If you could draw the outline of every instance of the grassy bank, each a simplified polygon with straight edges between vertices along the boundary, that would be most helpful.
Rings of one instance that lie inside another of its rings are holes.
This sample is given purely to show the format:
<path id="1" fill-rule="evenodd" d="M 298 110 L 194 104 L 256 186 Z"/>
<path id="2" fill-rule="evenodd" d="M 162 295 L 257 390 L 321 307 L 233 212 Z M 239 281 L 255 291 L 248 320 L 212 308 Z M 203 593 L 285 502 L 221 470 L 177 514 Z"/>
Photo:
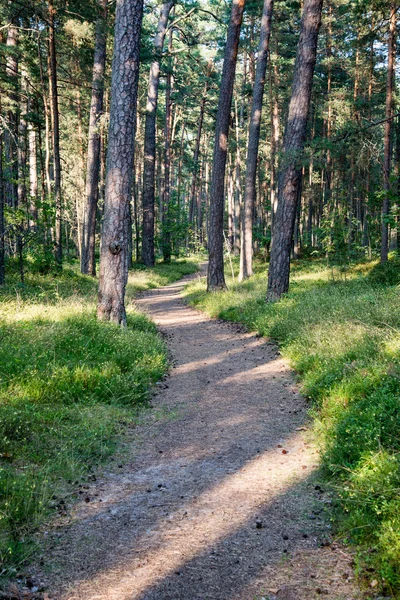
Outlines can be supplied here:
<path id="1" fill-rule="evenodd" d="M 193 283 L 185 292 L 190 302 L 213 316 L 244 323 L 249 329 L 276 340 L 299 374 L 305 394 L 313 400 L 313 414 L 323 450 L 323 469 L 337 492 L 336 523 L 338 534 L 353 543 L 358 544 L 371 581 L 379 581 L 385 591 L 400 597 L 400 306 L 400 264 L 392 264 L 383 269 L 374 263 L 355 265 L 345 274 L 327 268 L 321 261 L 294 265 L 290 293 L 278 303 L 265 304 L 266 268 L 258 264 L 255 276 L 246 282 L 239 284 L 229 280 L 229 292 L 206 295 L 204 283 Z"/>
<path id="2" fill-rule="evenodd" d="M 68 268 L 58 275 L 27 274 L 25 286 L 18 283 L 17 277 L 9 276 L 7 285 L 0 289 L 0 537 L 0 557 L 4 570 L 17 567 L 30 550 L 30 535 L 42 521 L 57 512 L 63 515 L 67 494 L 69 499 L 79 491 L 78 485 L 115 450 L 125 428 L 135 422 L 137 411 L 147 400 L 150 386 L 162 376 L 167 367 L 166 349 L 153 324 L 143 315 L 135 311 L 132 300 L 136 291 L 167 284 L 197 269 L 196 262 L 182 261 L 148 270 L 138 267 L 131 271 L 127 291 L 128 328 L 124 331 L 112 324 L 100 323 L 94 318 L 97 282 Z"/>

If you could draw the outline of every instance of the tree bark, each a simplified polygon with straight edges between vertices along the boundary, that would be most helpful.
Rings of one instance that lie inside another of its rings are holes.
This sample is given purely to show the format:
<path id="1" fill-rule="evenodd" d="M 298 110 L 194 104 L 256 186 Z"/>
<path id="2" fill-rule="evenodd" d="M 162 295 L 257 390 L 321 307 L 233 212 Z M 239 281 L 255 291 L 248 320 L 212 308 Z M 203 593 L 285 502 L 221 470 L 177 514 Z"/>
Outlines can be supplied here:
<path id="1" fill-rule="evenodd" d="M 169 62 L 166 80 L 165 107 L 164 149 L 164 179 L 163 202 L 162 237 L 162 247 L 163 261 L 168 264 L 171 259 L 171 239 L 170 206 L 171 170 L 171 156 L 172 134 L 172 101 L 171 97 L 173 85 L 172 68 L 171 60 Z M 169 35 L 168 51 L 171 52 L 172 48 L 172 41 L 173 31 L 171 28 Z"/>
<path id="2" fill-rule="evenodd" d="M 89 124 L 86 181 L 86 200 L 84 211 L 82 230 L 81 265 L 81 272 L 85 274 L 96 275 L 95 254 L 95 242 L 96 216 L 99 193 L 100 160 L 101 142 L 101 118 L 103 114 L 104 80 L 106 57 L 107 27 L 107 0 L 99 0 L 99 13 L 96 25 L 93 72 L 92 73 L 92 93 Z"/>
<path id="3" fill-rule="evenodd" d="M 230 22 L 228 30 L 218 107 L 217 113 L 213 160 L 213 168 L 210 195 L 209 220 L 209 238 L 208 243 L 209 259 L 207 281 L 207 288 L 209 292 L 221 289 L 226 289 L 224 274 L 223 237 L 224 205 L 224 195 L 225 173 L 230 114 L 235 75 L 239 40 L 244 8 L 246 0 L 232 0 L 232 8 Z"/>
<path id="4" fill-rule="evenodd" d="M 160 63 L 167 27 L 168 18 L 171 10 L 176 0 L 170 0 L 162 5 L 157 31 L 154 43 L 155 58 L 150 67 L 146 111 L 144 141 L 143 196 L 142 194 L 143 212 L 142 251 L 142 260 L 146 266 L 153 266 L 155 261 L 154 246 L 155 198 L 155 172 L 156 150 L 156 117 L 158 98 L 158 94 L 160 71 Z"/>
<path id="5" fill-rule="evenodd" d="M 55 36 L 55 26 L 54 21 L 56 12 L 54 6 L 53 0 L 49 0 L 48 17 L 49 47 L 48 65 L 49 71 L 50 101 L 50 108 L 52 127 L 53 155 L 54 167 L 54 187 L 56 215 L 55 232 L 55 253 L 56 261 L 59 267 L 62 265 L 62 207 L 61 184 L 61 166 L 59 136 L 59 119 L 58 100 L 57 77 L 56 47 Z"/>
<path id="6" fill-rule="evenodd" d="M 264 0 L 260 37 L 253 94 L 249 131 L 249 137 L 247 154 L 245 188 L 244 203 L 242 211 L 241 249 L 239 281 L 252 276 L 253 240 L 253 219 L 256 196 L 256 179 L 262 108 L 270 37 L 273 6 L 274 0 Z"/>
<path id="7" fill-rule="evenodd" d="M 5 129 L 4 134 L 5 162 L 3 169 L 5 180 L 5 184 L 4 188 L 5 194 L 5 202 L 10 206 L 15 208 L 18 203 L 18 191 L 17 187 L 18 171 L 17 148 L 18 133 L 17 106 L 18 70 L 18 58 L 17 54 L 18 36 L 18 30 L 13 22 L 8 28 L 6 44 L 8 52 L 6 63 L 6 74 L 10 81 L 11 85 L 11 89 L 7 99 L 7 117 L 8 125 Z"/>
<path id="8" fill-rule="evenodd" d="M 396 11 L 397 3 L 393 2 L 391 5 L 389 26 L 388 49 L 388 65 L 386 91 L 386 117 L 384 133 L 384 190 L 385 194 L 382 207 L 382 219 L 381 228 L 382 234 L 380 263 L 385 263 L 388 258 L 388 237 L 389 229 L 387 220 L 390 210 L 390 191 L 391 187 L 390 182 L 391 160 L 392 140 L 392 122 L 393 100 L 394 77 L 395 55 L 396 16 Z"/>
<path id="9" fill-rule="evenodd" d="M 311 95 L 323 0 L 305 0 L 295 66 L 293 86 L 284 138 L 282 167 L 280 172 L 278 186 L 278 203 L 273 232 L 271 255 L 268 278 L 267 301 L 278 300 L 289 288 L 290 257 L 293 233 L 301 174 L 301 165 L 299 159 L 303 150 L 304 146 Z"/>
<path id="10" fill-rule="evenodd" d="M 100 320 L 108 320 L 126 327 L 126 314 L 124 301 L 128 270 L 128 253 L 127 236 L 128 206 L 132 196 L 134 145 L 134 137 L 137 106 L 141 26 L 143 14 L 143 0 L 117 0 L 115 30 L 114 52 L 112 70 L 110 118 L 107 158 L 104 217 L 101 241 L 100 272 L 97 315 Z"/>
<path id="11" fill-rule="evenodd" d="M 29 157 L 29 211 L 30 219 L 29 226 L 32 228 L 36 226 L 38 215 L 37 207 L 38 191 L 37 149 L 36 132 L 31 122 L 28 122 L 28 135 Z"/>
<path id="12" fill-rule="evenodd" d="M 4 241 L 5 233 L 4 206 L 5 205 L 4 188 L 4 182 L 3 159 L 3 139 L 4 133 L 0 131 L 0 285 L 4 285 L 5 281 L 5 239 Z M 1 108 L 1 101 L 0 103 L 0 110 Z"/>
<path id="13" fill-rule="evenodd" d="M 26 183 L 27 169 L 27 127 L 26 116 L 28 112 L 28 89 L 27 74 L 26 70 L 22 67 L 21 72 L 20 100 L 19 105 L 20 109 L 18 129 L 18 148 L 17 152 L 18 162 L 18 183 L 17 187 L 18 205 L 22 207 L 26 207 L 27 201 L 27 187 Z"/>

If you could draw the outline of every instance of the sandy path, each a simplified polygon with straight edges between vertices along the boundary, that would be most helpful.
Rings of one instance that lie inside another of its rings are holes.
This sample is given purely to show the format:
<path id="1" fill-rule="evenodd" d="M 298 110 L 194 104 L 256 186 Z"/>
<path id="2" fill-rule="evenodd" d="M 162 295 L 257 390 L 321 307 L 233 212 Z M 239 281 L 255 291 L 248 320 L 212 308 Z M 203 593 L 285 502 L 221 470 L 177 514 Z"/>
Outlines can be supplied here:
<path id="1" fill-rule="evenodd" d="M 180 297 L 183 281 L 145 294 L 138 301 L 139 306 L 150 314 L 166 337 L 174 365 L 169 376 L 153 400 L 155 409 L 148 412 L 129 440 L 129 464 L 105 475 L 87 492 L 93 501 L 76 506 L 73 523 L 50 538 L 52 568 L 45 577 L 50 598 L 66 600 L 207 600 L 257 600 L 265 599 L 308 600 L 323 597 L 336 600 L 360 599 L 354 584 L 350 558 L 339 546 L 320 545 L 330 534 L 324 515 L 326 494 L 317 487 L 314 472 L 318 465 L 318 455 L 307 430 L 306 403 L 297 391 L 292 374 L 271 343 L 240 330 L 237 326 L 212 320 L 185 305 Z"/>

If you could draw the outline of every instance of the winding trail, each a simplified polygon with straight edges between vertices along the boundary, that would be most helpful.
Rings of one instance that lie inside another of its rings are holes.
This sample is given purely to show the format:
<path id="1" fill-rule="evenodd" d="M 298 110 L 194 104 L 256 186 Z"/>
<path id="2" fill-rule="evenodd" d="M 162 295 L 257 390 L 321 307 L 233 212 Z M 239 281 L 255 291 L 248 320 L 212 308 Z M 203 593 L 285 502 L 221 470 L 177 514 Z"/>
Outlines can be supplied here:
<path id="1" fill-rule="evenodd" d="M 88 492 L 93 501 L 76 505 L 73 523 L 51 539 L 53 565 L 45 577 L 50 598 L 66 600 L 306 600 L 323 597 L 333 600 L 354 600 L 362 597 L 355 585 L 350 556 L 338 545 L 328 545 L 329 530 L 324 514 L 324 506 L 329 500 L 315 478 L 318 456 L 307 427 L 307 405 L 297 390 L 293 376 L 274 345 L 242 330 L 235 325 L 213 320 L 184 304 L 181 295 L 185 279 L 172 285 L 146 293 L 137 300 L 139 307 L 149 313 L 166 338 L 173 362 L 170 375 L 160 386 L 153 400 L 154 410 L 148 411 L 127 442 L 129 457 L 127 464 L 104 475 Z"/>

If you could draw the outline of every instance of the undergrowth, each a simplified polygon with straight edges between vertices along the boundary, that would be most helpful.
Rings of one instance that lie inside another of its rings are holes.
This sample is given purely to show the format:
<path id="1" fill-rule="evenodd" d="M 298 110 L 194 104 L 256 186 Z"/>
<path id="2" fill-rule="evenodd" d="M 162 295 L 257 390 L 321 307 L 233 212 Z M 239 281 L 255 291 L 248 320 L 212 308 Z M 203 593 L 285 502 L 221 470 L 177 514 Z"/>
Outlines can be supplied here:
<path id="1" fill-rule="evenodd" d="M 335 525 L 340 536 L 358 545 L 368 577 L 379 580 L 384 591 L 400 598 L 400 302 L 400 265 L 394 261 L 383 267 L 373 262 L 353 266 L 344 271 L 326 267 L 321 260 L 294 264 L 290 291 L 279 303 L 265 303 L 266 283 L 266 267 L 258 264 L 255 276 L 240 284 L 228 279 L 228 292 L 206 294 L 204 283 L 193 283 L 185 291 L 190 302 L 213 316 L 243 323 L 251 330 L 272 338 L 278 342 L 284 355 L 290 359 L 301 379 L 303 392 L 313 400 L 312 412 L 322 445 L 323 467 L 336 492 Z"/>
<path id="2" fill-rule="evenodd" d="M 154 326 L 146 317 L 135 310 L 132 300 L 136 291 L 167 284 L 197 269 L 195 261 L 181 261 L 167 265 L 158 265 L 152 270 L 136 267 L 130 273 L 127 289 L 128 327 L 124 330 L 110 323 L 98 322 L 95 317 L 96 281 L 67 267 L 61 274 L 40 275 L 27 272 L 25 286 L 18 283 L 17 274 L 8 274 L 7 284 L 0 289 L 0 530 L 0 558 L 4 574 L 10 574 L 32 551 L 32 532 L 56 511 L 62 514 L 65 509 L 64 498 L 78 491 L 76 486 L 114 451 L 126 427 L 135 423 L 138 410 L 146 403 L 151 385 L 163 375 L 167 366 L 166 349 Z"/>

